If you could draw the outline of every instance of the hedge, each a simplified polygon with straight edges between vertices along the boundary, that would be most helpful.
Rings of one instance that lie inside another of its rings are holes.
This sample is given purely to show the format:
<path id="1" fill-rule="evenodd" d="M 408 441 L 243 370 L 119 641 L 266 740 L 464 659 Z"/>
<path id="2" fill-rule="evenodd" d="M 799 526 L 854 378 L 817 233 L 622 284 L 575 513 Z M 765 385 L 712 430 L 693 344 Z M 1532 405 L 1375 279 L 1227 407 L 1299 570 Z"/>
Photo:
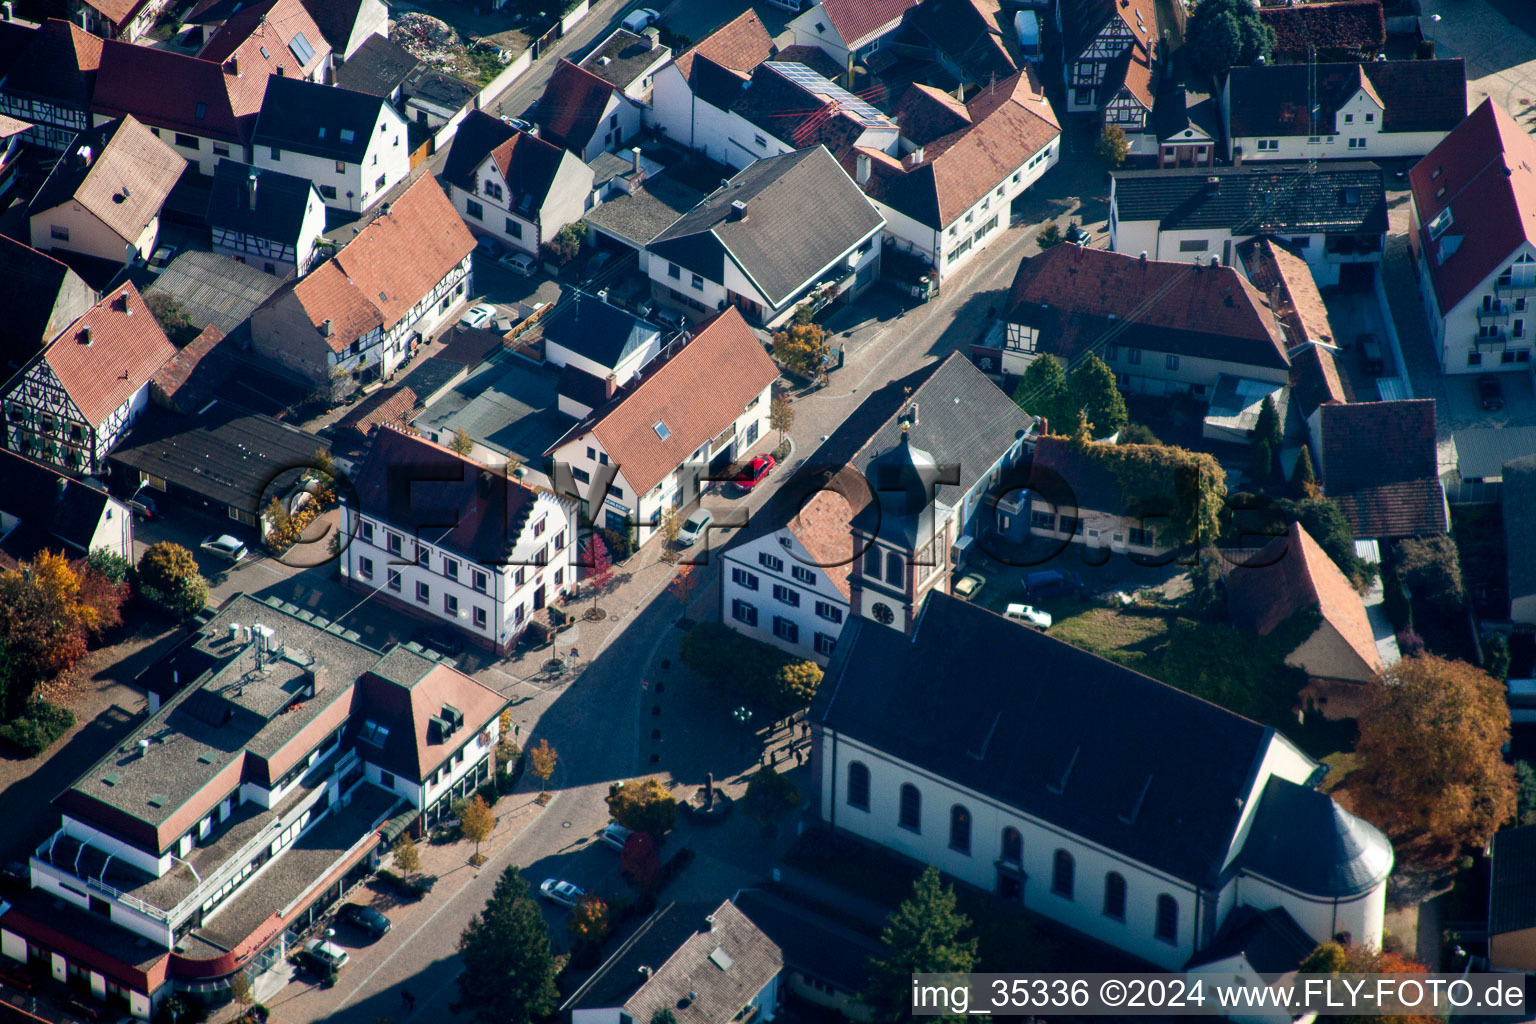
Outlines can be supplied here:
<path id="1" fill-rule="evenodd" d="M 0 725 L 0 739 L 29 757 L 38 756 L 75 725 L 75 715 L 67 709 L 51 704 L 40 698 L 33 698 L 19 717 Z"/>

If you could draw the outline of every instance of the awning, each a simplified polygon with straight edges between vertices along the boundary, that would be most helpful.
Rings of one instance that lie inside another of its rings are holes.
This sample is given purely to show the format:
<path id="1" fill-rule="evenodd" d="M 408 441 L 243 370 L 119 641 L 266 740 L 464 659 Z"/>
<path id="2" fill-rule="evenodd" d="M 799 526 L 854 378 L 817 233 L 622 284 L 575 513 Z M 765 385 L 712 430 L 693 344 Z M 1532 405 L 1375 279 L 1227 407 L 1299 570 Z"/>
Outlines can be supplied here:
<path id="1" fill-rule="evenodd" d="M 405 810 L 389 818 L 380 826 L 379 831 L 385 844 L 391 844 L 407 831 L 414 822 L 420 815 L 420 811 L 413 807 L 408 806 Z"/>

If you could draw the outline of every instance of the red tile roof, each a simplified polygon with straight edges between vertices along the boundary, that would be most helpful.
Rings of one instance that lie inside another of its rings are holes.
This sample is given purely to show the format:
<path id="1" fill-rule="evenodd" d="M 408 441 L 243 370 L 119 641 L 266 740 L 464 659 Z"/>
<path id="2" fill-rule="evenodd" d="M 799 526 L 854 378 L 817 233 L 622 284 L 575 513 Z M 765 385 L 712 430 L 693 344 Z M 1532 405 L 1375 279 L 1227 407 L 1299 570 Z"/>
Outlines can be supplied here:
<path id="1" fill-rule="evenodd" d="M 901 161 L 871 149 L 863 152 L 871 158 L 871 176 L 865 190 L 872 197 L 936 230 L 950 225 L 1060 135 L 1060 124 L 1030 68 L 1024 68 L 1011 76 L 977 91 L 964 106 L 931 89 L 915 85 L 897 106 L 915 120 L 921 137 L 949 123 L 959 123 L 959 128 L 923 144 L 922 162 L 914 164 L 910 155 Z M 852 154 L 844 160 L 845 170 L 857 173 Z"/>
<path id="2" fill-rule="evenodd" d="M 612 84 L 562 57 L 550 76 L 534 114 L 542 138 L 579 154 L 583 152 L 601 124 L 607 103 L 616 90 Z"/>
<path id="3" fill-rule="evenodd" d="M 717 436 L 743 414 L 747 405 L 776 379 L 779 370 L 737 309 L 731 307 L 697 328 L 693 338 L 678 353 L 619 392 L 611 403 L 597 410 L 552 447 L 549 452 L 590 433 L 598 439 L 638 495 L 647 493 L 703 444 Z M 657 422 L 665 423 L 669 436 L 663 441 L 654 428 Z"/>
<path id="4" fill-rule="evenodd" d="M 108 294 L 48 346 L 42 356 L 85 419 L 94 426 L 101 426 L 115 410 L 132 397 L 177 351 L 158 324 L 135 287 L 129 283 Z"/>
<path id="5" fill-rule="evenodd" d="M 1346 404 L 1350 401 L 1350 393 L 1337 365 L 1337 361 L 1332 351 L 1320 345 L 1307 345 L 1292 356 L 1290 380 L 1293 398 L 1299 413 L 1305 419 L 1322 405 L 1332 403 Z"/>
<path id="6" fill-rule="evenodd" d="M 1268 634 L 1297 612 L 1314 606 L 1368 668 L 1378 673 L 1383 668 L 1363 601 L 1348 579 L 1300 524 L 1292 521 L 1286 537 L 1278 537 L 1250 559 L 1230 570 L 1226 577 L 1229 611 L 1235 625 L 1263 636 Z"/>
<path id="7" fill-rule="evenodd" d="M 264 0 L 241 8 L 223 24 L 198 54 L 201 59 L 222 63 L 233 57 L 237 58 L 242 75 L 255 73 L 261 67 L 269 74 L 278 74 L 281 66 L 289 77 L 308 78 L 317 67 L 328 60 L 331 49 L 311 15 L 299 0 Z M 309 44 L 312 52 L 309 61 L 301 63 L 289 46 L 300 33 Z"/>
<path id="8" fill-rule="evenodd" d="M 381 426 L 407 427 L 417 407 L 417 395 L 413 389 L 403 384 L 375 392 L 356 405 L 336 423 L 337 431 L 352 430 L 368 438 Z"/>
<path id="9" fill-rule="evenodd" d="M 152 396 L 158 404 L 189 414 L 205 404 L 215 388 L 224 383 L 235 370 L 232 355 L 219 347 L 226 335 L 216 326 L 211 324 L 203 329 L 196 339 L 179 351 L 154 374 L 152 382 Z"/>
<path id="10" fill-rule="evenodd" d="M 849 48 L 856 48 L 881 27 L 899 19 L 910 8 L 916 5 L 917 0 L 822 0 L 822 7 L 838 34 Z"/>
<path id="11" fill-rule="evenodd" d="M 1447 513 L 1444 495 L 1438 476 L 1436 404 L 1433 399 L 1323 405 L 1321 409 L 1322 457 L 1319 473 L 1326 495 L 1340 506 L 1358 538 L 1380 538 L 1440 534 L 1447 531 Z"/>
<path id="12" fill-rule="evenodd" d="M 1229 266 L 1197 267 L 1183 263 L 1149 260 L 1097 249 L 1062 244 L 1022 262 L 1010 291 L 1007 320 L 1040 328 L 1039 349 L 1068 362 L 1099 343 L 1106 330 L 1116 329 L 1116 344 L 1277 368 L 1288 366 L 1286 348 L 1274 318 L 1257 289 Z"/>
<path id="13" fill-rule="evenodd" d="M 800 510 L 797 515 L 786 524 L 787 528 L 800 543 L 811 562 L 819 567 L 833 586 L 847 599 L 850 595 L 849 577 L 853 556 L 853 542 L 849 524 L 855 512 L 846 498 L 831 490 L 819 490 Z"/>
<path id="14" fill-rule="evenodd" d="M 772 56 L 774 49 L 772 40 L 756 12 L 750 8 L 722 26 L 692 48 L 676 58 L 675 62 L 685 78 L 691 77 L 694 56 L 702 57 L 721 67 L 745 77 L 758 64 Z"/>
<path id="15" fill-rule="evenodd" d="M 84 0 L 85 5 L 99 12 L 116 27 L 121 27 L 136 13 L 142 8 L 146 0 Z"/>
<path id="16" fill-rule="evenodd" d="M 1522 243 L 1536 244 L 1536 141 L 1499 104 L 1489 97 L 1412 169 L 1409 176 L 1419 227 L 1418 242 L 1443 314 L 1449 312 L 1509 260 Z M 1429 223 L 1448 209 L 1450 222 L 1438 238 L 1430 238 Z"/>
<path id="17" fill-rule="evenodd" d="M 431 174 L 423 174 L 392 202 L 389 214 L 380 213 L 330 260 L 299 281 L 293 288 L 317 328 L 328 317 L 334 322 L 330 343 L 337 352 L 376 325 L 390 330 L 425 295 L 474 249 L 474 239 Z"/>
<path id="18" fill-rule="evenodd" d="M 248 138 L 264 96 L 268 71 L 263 65 L 237 74 L 230 66 L 169 51 L 107 40 L 103 47 L 92 108 L 94 113 L 116 116 L 130 114 L 149 125 L 243 144 Z"/>
<path id="19" fill-rule="evenodd" d="M 1381 0 L 1344 0 L 1334 3 L 1305 3 L 1294 6 L 1261 8 L 1260 19 L 1274 30 L 1276 38 L 1275 55 L 1301 60 L 1314 50 L 1323 57 L 1334 57 L 1346 54 L 1373 57 L 1385 44 L 1385 21 Z"/>
<path id="20" fill-rule="evenodd" d="M 112 133 L 86 166 L 77 166 L 78 150 L 61 159 L 34 203 L 35 210 L 51 208 L 63 199 L 65 193 L 123 239 L 135 243 L 160 213 L 163 205 L 187 167 L 187 161 L 131 116 L 124 117 L 112 130 L 108 121 L 92 131 Z"/>
<path id="21" fill-rule="evenodd" d="M 811 45 L 790 45 L 779 50 L 775 56 L 775 61 L 801 64 L 830 80 L 836 81 L 847 70 L 838 64 L 832 57 L 819 47 Z"/>
<path id="22" fill-rule="evenodd" d="M 1286 343 L 1290 349 L 1310 341 L 1334 345 L 1336 339 L 1325 303 L 1306 262 L 1283 245 L 1273 242 L 1266 236 L 1240 243 L 1238 251 L 1252 284 L 1262 292 L 1286 331 Z"/>

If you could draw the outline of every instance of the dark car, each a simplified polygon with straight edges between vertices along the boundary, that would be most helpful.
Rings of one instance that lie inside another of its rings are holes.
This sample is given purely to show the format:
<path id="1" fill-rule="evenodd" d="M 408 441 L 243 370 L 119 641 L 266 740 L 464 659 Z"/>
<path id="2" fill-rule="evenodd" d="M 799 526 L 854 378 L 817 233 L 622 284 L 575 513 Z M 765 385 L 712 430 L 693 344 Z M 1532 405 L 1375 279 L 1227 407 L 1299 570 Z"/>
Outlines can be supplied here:
<path id="1" fill-rule="evenodd" d="M 29 866 L 26 862 L 18 861 L 11 861 L 4 864 L 0 869 L 0 878 L 9 883 L 23 887 L 29 887 L 31 883 L 30 870 Z"/>
<path id="2" fill-rule="evenodd" d="M 1491 411 L 1503 410 L 1505 403 L 1498 378 L 1493 375 L 1480 375 L 1477 380 L 1477 390 L 1482 410 Z"/>
<path id="3" fill-rule="evenodd" d="M 475 246 L 478 251 L 490 259 L 497 259 L 506 251 L 506 247 L 496 238 L 486 235 L 480 235 L 476 237 Z"/>
<path id="4" fill-rule="evenodd" d="M 456 658 L 464 652 L 464 641 L 455 630 L 444 627 L 425 627 L 416 631 L 411 635 L 411 639 L 423 648 L 433 651 L 445 657 Z"/>
<path id="5" fill-rule="evenodd" d="M 1076 572 L 1058 570 L 1043 570 L 1026 575 L 1026 597 L 1033 601 L 1069 596 L 1080 593 L 1085 586 L 1081 578 Z"/>
<path id="6" fill-rule="evenodd" d="M 102 1020 L 107 1015 L 107 1008 L 102 1004 L 74 995 L 68 995 L 58 1000 L 57 1005 L 68 1014 L 93 1022 Z"/>
<path id="7" fill-rule="evenodd" d="M 343 920 L 363 930 L 372 938 L 380 938 L 390 931 L 392 924 L 388 917 L 373 907 L 355 903 L 347 903 L 341 907 L 338 916 Z"/>

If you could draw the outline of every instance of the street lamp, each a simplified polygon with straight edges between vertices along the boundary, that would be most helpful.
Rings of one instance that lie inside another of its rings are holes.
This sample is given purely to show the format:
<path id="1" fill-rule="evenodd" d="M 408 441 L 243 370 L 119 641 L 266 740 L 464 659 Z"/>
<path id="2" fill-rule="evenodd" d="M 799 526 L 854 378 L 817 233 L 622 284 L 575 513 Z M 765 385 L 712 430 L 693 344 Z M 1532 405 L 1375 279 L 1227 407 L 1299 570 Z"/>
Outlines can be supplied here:
<path id="1" fill-rule="evenodd" d="M 750 709 L 744 706 L 738 706 L 732 713 L 732 717 L 743 726 L 743 731 L 740 738 L 740 749 L 745 751 L 746 739 L 746 730 L 754 713 Z"/>

